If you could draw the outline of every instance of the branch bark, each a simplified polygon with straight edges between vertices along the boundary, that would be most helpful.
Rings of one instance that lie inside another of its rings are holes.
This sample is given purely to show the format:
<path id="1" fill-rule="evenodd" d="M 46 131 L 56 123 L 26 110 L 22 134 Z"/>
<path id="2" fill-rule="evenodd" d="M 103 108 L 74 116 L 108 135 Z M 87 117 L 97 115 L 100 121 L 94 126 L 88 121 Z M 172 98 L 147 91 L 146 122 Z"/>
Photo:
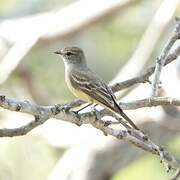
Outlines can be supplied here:
<path id="1" fill-rule="evenodd" d="M 89 123 L 94 127 L 102 131 L 106 135 L 110 135 L 116 137 L 117 139 L 124 140 L 144 150 L 160 156 L 164 161 L 164 159 L 177 168 L 180 166 L 180 161 L 171 155 L 163 149 L 155 144 L 149 139 L 147 135 L 144 135 L 141 131 L 137 131 L 132 129 L 127 130 L 115 129 L 109 126 L 105 121 L 101 120 L 102 116 L 103 117 L 109 114 L 106 110 L 86 112 L 79 115 L 69 110 L 70 107 L 66 105 L 41 106 L 33 104 L 27 101 L 19 101 L 12 99 L 7 98 L 4 96 L 0 96 L 0 106 L 8 110 L 17 111 L 30 114 L 34 116 L 35 120 L 26 125 L 16 129 L 1 129 L 0 134 L 1 137 L 5 137 L 10 136 L 8 137 L 23 135 L 30 131 L 30 130 L 46 121 L 50 118 L 53 117 L 76 124 L 76 125 L 80 126 L 80 125 Z M 172 103 L 172 101 L 165 101 Z"/>
<path id="2" fill-rule="evenodd" d="M 96 144 L 91 144 L 87 146 L 85 144 L 70 148 L 61 158 L 50 175 L 48 180 L 54 180 L 58 179 L 65 180 L 69 179 L 70 180 L 90 180 L 94 179 L 99 180 L 111 179 L 114 174 L 118 171 L 127 167 L 127 166 L 135 161 L 145 154 L 145 152 L 141 151 L 135 147 L 122 141 L 117 141 L 113 139 L 108 139 L 104 144 L 104 142 Z M 162 117 L 163 124 L 167 124 L 167 126 L 164 126 L 156 122 L 151 121 L 147 122 L 147 119 L 144 118 L 140 119 L 140 125 L 144 131 L 148 133 L 151 138 L 156 140 L 156 143 L 161 144 L 167 143 L 173 139 L 179 131 L 179 128 L 171 130 L 168 127 L 169 118 L 169 116 Z M 178 119 L 177 121 L 171 121 L 172 125 L 177 128 Z M 66 163 L 70 161 L 72 163 Z"/>
<path id="3" fill-rule="evenodd" d="M 160 78 L 161 72 L 166 60 L 166 58 L 168 55 L 172 47 L 177 40 L 180 39 L 180 19 L 176 18 L 176 26 L 173 34 L 169 40 L 168 41 L 161 53 L 159 57 L 157 58 L 156 63 L 154 78 L 152 82 L 152 91 L 151 96 L 158 96 L 158 91 L 160 80 Z"/>
<path id="4" fill-rule="evenodd" d="M 115 92 L 117 92 L 126 88 L 128 88 L 134 85 L 139 83 L 143 83 L 150 82 L 149 77 L 153 74 L 155 70 L 155 66 L 151 66 L 153 67 L 149 67 L 144 73 L 142 73 L 139 75 L 133 78 L 131 78 L 125 81 L 123 81 L 119 83 L 115 83 L 115 84 L 111 86 L 111 89 Z M 165 62 L 164 65 L 167 65 L 178 58 L 180 55 L 180 44 L 176 49 L 165 58 Z"/>

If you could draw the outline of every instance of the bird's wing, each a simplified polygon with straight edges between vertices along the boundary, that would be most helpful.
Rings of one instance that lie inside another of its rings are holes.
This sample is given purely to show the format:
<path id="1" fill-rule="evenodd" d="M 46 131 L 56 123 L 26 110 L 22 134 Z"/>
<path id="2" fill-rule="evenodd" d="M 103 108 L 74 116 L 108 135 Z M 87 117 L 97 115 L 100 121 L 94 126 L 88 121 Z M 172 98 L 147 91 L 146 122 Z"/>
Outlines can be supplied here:
<path id="1" fill-rule="evenodd" d="M 104 83 L 102 79 L 101 79 L 91 71 L 88 68 L 87 71 L 81 71 L 71 72 L 71 80 L 70 80 L 74 88 L 75 88 L 82 91 L 86 94 L 94 99 L 98 102 L 110 108 L 111 109 L 113 109 L 115 105 L 115 99 L 114 95 L 109 87 Z"/>
<path id="2" fill-rule="evenodd" d="M 113 111 L 120 114 L 132 127 L 138 130 L 138 128 L 133 122 L 122 110 L 116 101 L 116 99 L 113 92 L 112 91 L 98 76 L 94 74 L 89 70 L 87 68 L 87 71 L 81 71 L 71 72 L 71 80 L 70 80 L 74 88 L 82 91 L 93 99 L 95 99 L 95 102 L 103 105 Z M 126 124 L 122 124 L 126 127 L 128 126 Z"/>

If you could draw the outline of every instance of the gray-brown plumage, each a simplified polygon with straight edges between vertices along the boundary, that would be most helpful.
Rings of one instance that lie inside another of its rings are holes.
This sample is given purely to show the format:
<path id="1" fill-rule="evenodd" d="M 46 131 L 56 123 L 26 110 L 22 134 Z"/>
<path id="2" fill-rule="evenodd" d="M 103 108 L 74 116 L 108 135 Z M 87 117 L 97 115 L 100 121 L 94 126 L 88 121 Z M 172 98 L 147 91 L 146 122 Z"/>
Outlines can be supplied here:
<path id="1" fill-rule="evenodd" d="M 63 57 L 63 58 L 65 65 L 65 77 L 67 84 L 69 88 L 73 93 L 73 94 L 79 98 L 88 102 L 95 103 L 99 104 L 106 108 L 107 108 L 112 111 L 121 115 L 133 128 L 138 129 L 138 128 L 131 120 L 122 110 L 118 104 L 115 96 L 111 89 L 110 89 L 102 79 L 88 68 L 85 57 L 83 52 L 80 48 L 76 47 L 67 47 L 63 49 L 54 53 L 59 54 Z"/>

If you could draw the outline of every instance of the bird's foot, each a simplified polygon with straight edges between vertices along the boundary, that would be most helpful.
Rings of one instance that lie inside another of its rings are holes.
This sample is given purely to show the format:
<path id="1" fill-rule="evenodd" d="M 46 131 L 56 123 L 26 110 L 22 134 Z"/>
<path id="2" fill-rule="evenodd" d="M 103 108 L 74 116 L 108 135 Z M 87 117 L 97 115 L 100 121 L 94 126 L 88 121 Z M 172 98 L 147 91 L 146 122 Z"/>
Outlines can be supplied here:
<path id="1" fill-rule="evenodd" d="M 60 113 L 61 111 L 68 112 L 70 109 L 70 107 L 65 105 L 57 104 L 51 109 L 54 115 L 56 115 Z"/>

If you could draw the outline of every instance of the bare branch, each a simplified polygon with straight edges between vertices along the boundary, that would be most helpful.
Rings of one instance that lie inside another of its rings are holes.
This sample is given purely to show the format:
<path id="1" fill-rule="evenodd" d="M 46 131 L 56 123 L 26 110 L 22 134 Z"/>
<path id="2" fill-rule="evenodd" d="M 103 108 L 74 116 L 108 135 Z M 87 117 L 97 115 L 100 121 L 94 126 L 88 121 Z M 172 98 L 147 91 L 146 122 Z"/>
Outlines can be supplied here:
<path id="1" fill-rule="evenodd" d="M 38 126 L 44 123 L 47 119 L 48 118 L 42 118 L 36 117 L 34 121 L 32 121 L 25 125 L 17 128 L 9 129 L 8 128 L 0 129 L 0 137 L 9 137 L 20 136 L 25 135 L 32 130 Z"/>
<path id="2" fill-rule="evenodd" d="M 143 155 L 147 153 L 136 148 L 136 147 L 122 141 L 117 141 L 116 139 L 112 139 L 106 138 L 105 142 L 101 143 L 91 143 L 85 142 L 89 145 L 84 144 L 83 146 L 76 146 L 69 149 L 64 154 L 54 168 L 49 177 L 48 180 L 57 180 L 55 179 L 67 180 L 67 177 L 69 177 L 69 180 L 93 180 L 91 179 L 101 180 L 108 179 L 114 175 L 118 171 L 120 171 L 125 168 L 130 164 L 139 159 Z M 179 126 L 177 128 L 178 118 L 174 121 L 170 122 L 174 129 L 169 129 L 169 118 L 167 114 L 167 116 L 163 116 L 159 119 L 162 121 L 163 125 L 159 124 L 159 122 L 151 121 L 147 121 L 148 117 L 146 118 L 140 116 L 138 120 L 138 125 L 152 138 L 150 139 L 155 139 L 157 144 L 162 144 L 166 143 L 170 141 L 176 136 L 179 131 Z M 92 171 L 94 173 L 88 173 Z M 83 158 L 81 157 L 84 153 Z M 71 161 L 71 163 L 67 162 Z"/>
<path id="3" fill-rule="evenodd" d="M 146 98 L 138 100 L 136 100 L 128 102 L 120 102 L 120 107 L 124 109 L 136 109 L 146 107 L 161 106 L 172 105 L 176 106 L 180 106 L 180 99 L 168 97 L 153 97 L 149 98 Z"/>
<path id="4" fill-rule="evenodd" d="M 160 156 L 163 161 L 167 161 L 169 166 L 171 165 L 177 169 L 180 165 L 180 161 L 173 156 L 168 153 L 155 144 L 149 139 L 147 135 L 143 135 L 145 134 L 140 131 L 134 130 L 127 130 L 115 129 L 101 119 L 103 116 L 108 114 L 107 111 L 96 111 L 86 112 L 81 114 L 77 114 L 67 110 L 69 109 L 68 105 L 41 106 L 33 104 L 27 101 L 18 101 L 13 99 L 7 98 L 4 96 L 0 96 L 0 106 L 3 108 L 8 109 L 12 111 L 17 111 L 27 113 L 33 115 L 36 119 L 25 126 L 15 129 L 1 129 L 0 134 L 1 137 L 10 137 L 19 135 L 23 135 L 52 117 L 55 117 L 69 122 L 74 123 L 80 126 L 80 125 L 89 123 L 94 127 L 101 130 L 105 135 L 112 135 L 118 139 L 122 139 L 144 150 Z M 79 101 L 76 101 L 71 104 L 75 104 Z M 172 101 L 171 102 L 172 105 Z"/>
<path id="5" fill-rule="evenodd" d="M 129 87 L 136 84 L 141 83 L 149 82 L 149 77 L 154 73 L 155 67 L 156 66 L 153 66 L 149 68 L 143 73 L 138 76 L 135 77 L 119 83 L 117 83 L 111 86 L 111 89 L 114 91 L 112 92 L 116 92 Z M 165 64 L 163 65 L 166 65 L 177 59 L 180 55 L 180 47 L 179 45 L 176 49 L 165 58 Z"/>
<path id="6" fill-rule="evenodd" d="M 178 18 L 176 21 L 176 26 L 174 32 L 172 36 L 168 41 L 161 53 L 159 57 L 158 57 L 156 62 L 155 73 L 154 78 L 152 84 L 152 89 L 151 96 L 157 96 L 158 94 L 158 89 L 160 81 L 160 77 L 162 69 L 165 63 L 167 55 L 169 54 L 170 50 L 176 41 L 176 40 L 180 39 L 180 21 Z"/>
<path id="7" fill-rule="evenodd" d="M 178 180 L 178 179 L 180 176 L 180 167 L 179 170 L 178 168 L 176 172 L 171 178 L 171 180 Z"/>

